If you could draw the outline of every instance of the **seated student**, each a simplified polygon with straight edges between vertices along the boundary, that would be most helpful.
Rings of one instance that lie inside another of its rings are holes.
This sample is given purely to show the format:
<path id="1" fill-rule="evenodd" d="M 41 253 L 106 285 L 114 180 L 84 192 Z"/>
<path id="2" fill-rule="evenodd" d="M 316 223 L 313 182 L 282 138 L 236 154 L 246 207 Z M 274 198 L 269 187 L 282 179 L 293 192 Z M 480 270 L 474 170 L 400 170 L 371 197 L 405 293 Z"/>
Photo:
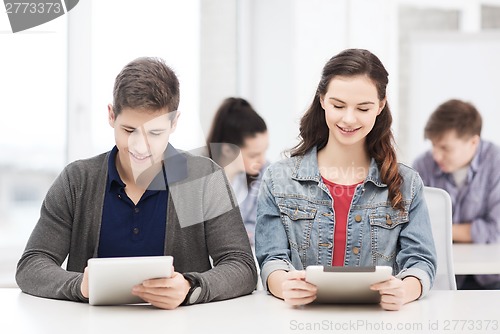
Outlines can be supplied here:
<path id="1" fill-rule="evenodd" d="M 266 290 L 290 304 L 299 305 L 311 303 L 316 297 L 316 287 L 305 281 L 305 269 L 308 265 L 359 266 L 387 265 L 392 267 L 394 276 L 389 280 L 371 286 L 381 294 L 381 307 L 388 310 L 398 310 L 405 304 L 424 296 L 432 286 L 436 269 L 436 256 L 428 212 L 423 195 L 423 184 L 417 173 L 409 167 L 397 163 L 391 128 L 392 118 L 386 96 L 388 74 L 379 59 L 367 50 L 348 48 L 332 58 L 325 65 L 312 104 L 301 119 L 299 144 L 291 151 L 291 157 L 270 165 L 264 174 L 258 200 L 256 235 L 256 256 L 260 266 L 262 281 Z"/>
<path id="2" fill-rule="evenodd" d="M 258 191 L 263 173 L 269 164 L 266 158 L 266 153 L 269 143 L 267 128 L 265 121 L 252 107 L 248 101 L 242 98 L 231 97 L 224 100 L 215 114 L 207 140 L 210 157 L 221 166 L 223 166 L 240 205 L 240 209 L 251 245 L 254 245 L 257 198 Z M 241 159 L 238 158 L 241 151 Z"/>
<path id="3" fill-rule="evenodd" d="M 109 123 L 114 129 L 116 145 L 112 150 L 92 158 L 71 163 L 60 174 L 48 192 L 42 205 L 40 216 L 17 267 L 16 280 L 22 291 L 36 296 L 85 302 L 88 301 L 88 287 L 87 260 L 94 257 L 140 256 L 173 255 L 175 270 L 172 277 L 148 280 L 133 288 L 133 294 L 159 308 L 172 309 L 182 304 L 201 303 L 231 298 L 251 293 L 256 288 L 257 274 L 252 253 L 240 214 L 223 171 L 209 159 L 177 150 L 167 142 L 178 122 L 179 84 L 176 75 L 160 58 L 138 58 L 125 66 L 116 78 L 113 94 L 114 104 L 108 106 Z M 66 271 L 60 266 L 68 255 Z"/>
<path id="4" fill-rule="evenodd" d="M 452 235 L 454 242 L 475 243 L 483 244 L 500 242 L 500 174 L 497 169 L 500 164 L 500 147 L 490 142 L 481 139 L 482 118 L 477 109 L 470 103 L 455 99 L 451 99 L 441 104 L 430 116 L 425 127 L 424 136 L 432 142 L 432 150 L 426 152 L 414 161 L 414 167 L 420 174 L 425 185 L 444 189 L 449 193 L 452 200 L 453 222 Z M 500 275 L 457 275 L 457 285 L 459 289 L 500 289 Z"/>

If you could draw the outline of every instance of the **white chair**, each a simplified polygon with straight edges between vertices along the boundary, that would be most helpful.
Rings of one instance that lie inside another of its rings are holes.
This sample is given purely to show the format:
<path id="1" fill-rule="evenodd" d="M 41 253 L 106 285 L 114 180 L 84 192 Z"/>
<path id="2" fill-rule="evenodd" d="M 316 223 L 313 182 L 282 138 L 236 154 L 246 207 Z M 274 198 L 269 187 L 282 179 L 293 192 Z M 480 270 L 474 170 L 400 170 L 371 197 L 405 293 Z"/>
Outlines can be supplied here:
<path id="1" fill-rule="evenodd" d="M 452 248 L 452 206 L 451 199 L 448 193 L 442 189 L 431 187 L 424 187 L 424 195 L 428 208 L 437 255 L 437 270 L 435 280 L 432 289 L 439 290 L 457 290 L 454 270 Z"/>

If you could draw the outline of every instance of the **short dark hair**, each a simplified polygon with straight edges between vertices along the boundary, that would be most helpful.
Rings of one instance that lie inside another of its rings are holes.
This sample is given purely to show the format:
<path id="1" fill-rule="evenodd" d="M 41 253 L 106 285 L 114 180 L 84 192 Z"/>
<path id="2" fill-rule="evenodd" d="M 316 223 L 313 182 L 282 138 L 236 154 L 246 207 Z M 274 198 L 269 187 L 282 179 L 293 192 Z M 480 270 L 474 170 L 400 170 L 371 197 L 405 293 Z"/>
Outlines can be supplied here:
<path id="1" fill-rule="evenodd" d="M 221 147 L 217 145 L 211 148 L 211 143 L 227 143 L 236 145 L 239 147 L 243 147 L 245 139 L 254 137 L 259 133 L 263 133 L 267 131 L 267 127 L 265 122 L 261 116 L 257 113 L 248 101 L 242 98 L 230 97 L 224 100 L 217 110 L 212 123 L 211 129 L 207 138 L 207 146 L 209 150 L 210 157 L 217 161 L 220 156 L 220 152 L 214 152 Z"/>
<path id="2" fill-rule="evenodd" d="M 475 106 L 468 102 L 456 99 L 451 99 L 438 106 L 436 110 L 430 116 L 425 127 L 424 136 L 427 139 L 438 139 L 451 129 L 456 131 L 457 137 L 462 138 L 467 138 L 476 135 L 480 136 L 482 127 L 482 118 Z"/>
<path id="3" fill-rule="evenodd" d="M 113 109 L 115 116 L 119 115 L 124 108 L 142 109 L 149 111 L 157 111 L 164 108 L 169 112 L 177 111 L 180 97 L 178 78 L 172 69 L 166 65 L 163 59 L 151 57 L 142 57 L 134 60 L 127 64 L 116 77 L 113 93 Z"/>

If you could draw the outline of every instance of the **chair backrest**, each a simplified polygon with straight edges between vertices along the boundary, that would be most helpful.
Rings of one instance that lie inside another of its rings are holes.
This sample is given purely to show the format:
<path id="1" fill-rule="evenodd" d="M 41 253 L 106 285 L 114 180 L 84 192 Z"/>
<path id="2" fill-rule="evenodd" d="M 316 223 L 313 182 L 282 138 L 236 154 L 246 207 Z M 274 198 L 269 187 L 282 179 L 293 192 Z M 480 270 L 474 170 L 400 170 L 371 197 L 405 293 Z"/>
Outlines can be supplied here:
<path id="1" fill-rule="evenodd" d="M 452 248 L 452 206 L 451 199 L 448 193 L 442 189 L 431 187 L 424 187 L 424 195 L 428 208 L 437 255 L 437 270 L 435 280 L 432 289 L 439 290 L 456 290 L 456 283 L 454 271 Z"/>

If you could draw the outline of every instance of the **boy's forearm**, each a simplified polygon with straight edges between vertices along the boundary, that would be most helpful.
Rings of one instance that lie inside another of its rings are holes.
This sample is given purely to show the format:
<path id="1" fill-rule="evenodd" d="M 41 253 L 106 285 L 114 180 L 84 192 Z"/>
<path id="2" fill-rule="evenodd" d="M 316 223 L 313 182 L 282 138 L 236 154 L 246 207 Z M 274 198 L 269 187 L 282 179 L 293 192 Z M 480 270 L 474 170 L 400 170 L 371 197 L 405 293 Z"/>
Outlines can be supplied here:
<path id="1" fill-rule="evenodd" d="M 471 228 L 471 224 L 469 221 L 468 223 L 454 224 L 453 223 L 452 229 L 453 241 L 457 242 L 466 243 L 471 243 L 472 241 Z"/>

